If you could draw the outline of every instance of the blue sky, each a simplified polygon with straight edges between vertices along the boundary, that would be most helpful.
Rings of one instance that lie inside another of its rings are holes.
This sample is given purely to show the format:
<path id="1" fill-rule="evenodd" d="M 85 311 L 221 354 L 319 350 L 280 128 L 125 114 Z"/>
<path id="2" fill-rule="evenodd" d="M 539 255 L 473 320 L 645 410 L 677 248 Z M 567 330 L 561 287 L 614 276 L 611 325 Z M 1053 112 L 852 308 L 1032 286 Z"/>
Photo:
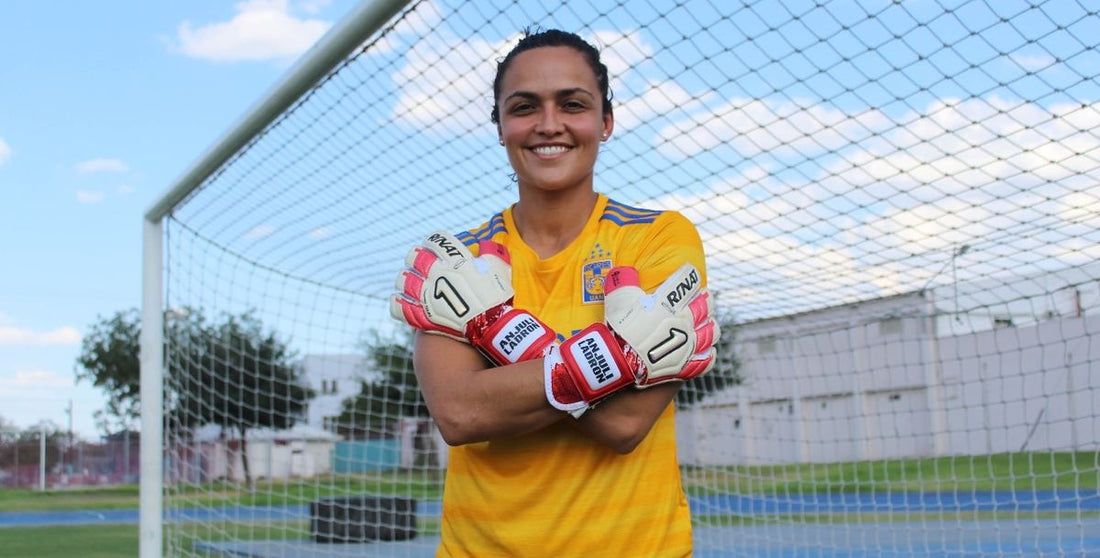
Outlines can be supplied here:
<path id="1" fill-rule="evenodd" d="M 525 0 L 484 27 L 464 27 L 484 16 L 474 2 L 428 1 L 393 31 L 394 73 L 378 81 L 395 89 L 377 94 L 394 102 L 387 123 L 427 129 L 422 141 L 465 142 L 422 163 L 456 166 L 446 156 L 495 149 L 495 134 L 486 121 L 488 81 L 481 62 L 506 52 L 519 27 L 533 21 L 587 31 L 603 46 L 615 90 L 616 131 L 600 162 L 627 162 L 600 176 L 620 200 L 679 210 L 698 225 L 707 252 L 709 283 L 749 319 L 838 303 L 837 293 L 868 298 L 946 283 L 945 264 L 960 245 L 972 247 L 959 262 L 957 281 L 985 280 L 1081 266 L 1100 260 L 1100 87 L 1099 18 L 1077 2 L 1055 0 L 1038 8 L 1019 2 L 772 1 L 722 4 L 733 13 L 713 14 L 715 4 L 700 0 L 656 19 L 641 2 L 597 17 L 581 8 L 566 10 L 540 0 Z M 6 1 L 0 21 L 0 47 L 10 58 L 0 70 L 0 223 L 0 417 L 23 428 L 45 419 L 65 427 L 70 400 L 75 432 L 92 439 L 102 396 L 88 384 L 73 382 L 82 333 L 99 318 L 140 305 L 142 215 L 184 171 L 278 81 L 301 54 L 356 4 L 353 0 L 286 0 L 66 3 Z M 271 223 L 241 220 L 248 242 L 282 242 Z M 501 152 L 480 162 L 501 167 L 472 176 L 504 176 Z M 478 180 L 482 188 L 511 199 L 502 182 Z M 361 222 L 320 215 L 316 225 Z M 390 275 L 380 273 L 376 290 L 390 289 Z M 421 214 L 400 213 L 401 223 L 423 221 Z M 1047 305 L 1023 298 L 1036 314 Z M 439 181 L 430 187 L 451 191 L 454 185 Z"/>
<path id="2" fill-rule="evenodd" d="M 67 428 L 70 400 L 74 432 L 91 439 L 97 435 L 92 414 L 102 406 L 102 395 L 86 382 L 75 383 L 74 372 L 81 336 L 97 319 L 140 304 L 142 215 L 170 184 L 282 77 L 296 58 L 356 4 L 350 0 L 284 0 L 157 2 L 124 1 L 63 3 L 19 0 L 4 3 L 0 26 L 0 48 L 9 58 L 0 67 L 0 208 L 0 348 L 0 418 L 23 428 L 45 419 Z"/>

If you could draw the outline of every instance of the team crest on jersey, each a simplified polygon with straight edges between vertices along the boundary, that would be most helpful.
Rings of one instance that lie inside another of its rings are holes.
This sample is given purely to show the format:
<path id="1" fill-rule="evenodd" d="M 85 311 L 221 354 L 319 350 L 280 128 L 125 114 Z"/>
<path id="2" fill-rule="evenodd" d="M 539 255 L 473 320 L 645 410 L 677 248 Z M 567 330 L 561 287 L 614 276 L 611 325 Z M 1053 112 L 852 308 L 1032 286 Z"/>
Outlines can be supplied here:
<path id="1" fill-rule="evenodd" d="M 604 301 L 604 280 L 612 266 L 611 253 L 604 251 L 598 242 L 591 251 L 582 268 L 582 303 L 597 303 Z"/>

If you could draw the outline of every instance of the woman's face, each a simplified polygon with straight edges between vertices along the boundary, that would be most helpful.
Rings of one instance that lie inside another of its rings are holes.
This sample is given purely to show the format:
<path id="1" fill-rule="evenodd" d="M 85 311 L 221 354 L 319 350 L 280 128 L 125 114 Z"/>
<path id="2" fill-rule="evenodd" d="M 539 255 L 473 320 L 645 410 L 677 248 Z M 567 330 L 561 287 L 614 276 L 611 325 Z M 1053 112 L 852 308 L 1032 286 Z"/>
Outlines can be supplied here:
<path id="1" fill-rule="evenodd" d="M 501 79 L 499 132 L 520 186 L 548 190 L 562 190 L 580 186 L 592 187 L 592 175 L 600 143 L 610 135 L 613 127 L 613 117 L 602 110 L 602 99 L 595 76 L 581 53 L 570 47 L 541 47 L 517 54 Z"/>

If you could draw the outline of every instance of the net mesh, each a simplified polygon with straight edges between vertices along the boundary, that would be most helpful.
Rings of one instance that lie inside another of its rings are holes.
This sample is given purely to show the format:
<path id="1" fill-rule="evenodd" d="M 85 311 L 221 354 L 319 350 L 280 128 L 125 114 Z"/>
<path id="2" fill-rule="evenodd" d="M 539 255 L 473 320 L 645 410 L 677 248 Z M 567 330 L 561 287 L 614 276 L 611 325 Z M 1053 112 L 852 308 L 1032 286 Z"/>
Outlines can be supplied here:
<path id="1" fill-rule="evenodd" d="M 490 116 L 494 67 L 528 26 L 569 29 L 599 45 L 613 80 L 615 131 L 596 164 L 596 188 L 629 205 L 680 211 L 699 227 L 726 337 L 717 372 L 682 389 L 677 422 L 678 449 L 695 525 L 697 555 L 794 556 L 1090 555 L 1099 551 L 1100 345 L 1100 69 L 1098 5 L 1081 1 L 798 2 L 758 1 L 482 2 L 441 0 L 410 5 L 172 210 L 165 227 L 166 357 L 165 517 L 168 552 L 177 556 L 251 551 L 255 556 L 432 555 L 436 540 L 446 450 L 416 392 L 407 332 L 388 316 L 388 299 L 407 250 L 433 229 L 467 230 L 516 200 L 515 186 Z M 382 538 L 373 546 L 326 544 L 319 532 L 343 540 Z"/>

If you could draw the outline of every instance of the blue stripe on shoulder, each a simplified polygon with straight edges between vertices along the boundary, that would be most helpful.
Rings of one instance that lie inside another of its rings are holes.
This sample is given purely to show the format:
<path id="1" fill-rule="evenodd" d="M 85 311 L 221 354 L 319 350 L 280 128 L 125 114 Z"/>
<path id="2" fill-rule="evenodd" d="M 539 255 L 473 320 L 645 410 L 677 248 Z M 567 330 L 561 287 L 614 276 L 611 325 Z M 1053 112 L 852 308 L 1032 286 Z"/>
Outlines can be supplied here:
<path id="1" fill-rule="evenodd" d="M 497 213 L 487 222 L 478 227 L 467 232 L 460 232 L 455 237 L 468 247 L 477 244 L 482 241 L 491 239 L 496 234 L 505 230 L 505 227 L 502 213 Z"/>
<path id="2" fill-rule="evenodd" d="M 610 221 L 620 226 L 632 224 L 643 224 L 652 223 L 662 212 L 660 211 L 650 210 L 628 206 L 612 200 L 609 200 L 601 219 Z"/>

